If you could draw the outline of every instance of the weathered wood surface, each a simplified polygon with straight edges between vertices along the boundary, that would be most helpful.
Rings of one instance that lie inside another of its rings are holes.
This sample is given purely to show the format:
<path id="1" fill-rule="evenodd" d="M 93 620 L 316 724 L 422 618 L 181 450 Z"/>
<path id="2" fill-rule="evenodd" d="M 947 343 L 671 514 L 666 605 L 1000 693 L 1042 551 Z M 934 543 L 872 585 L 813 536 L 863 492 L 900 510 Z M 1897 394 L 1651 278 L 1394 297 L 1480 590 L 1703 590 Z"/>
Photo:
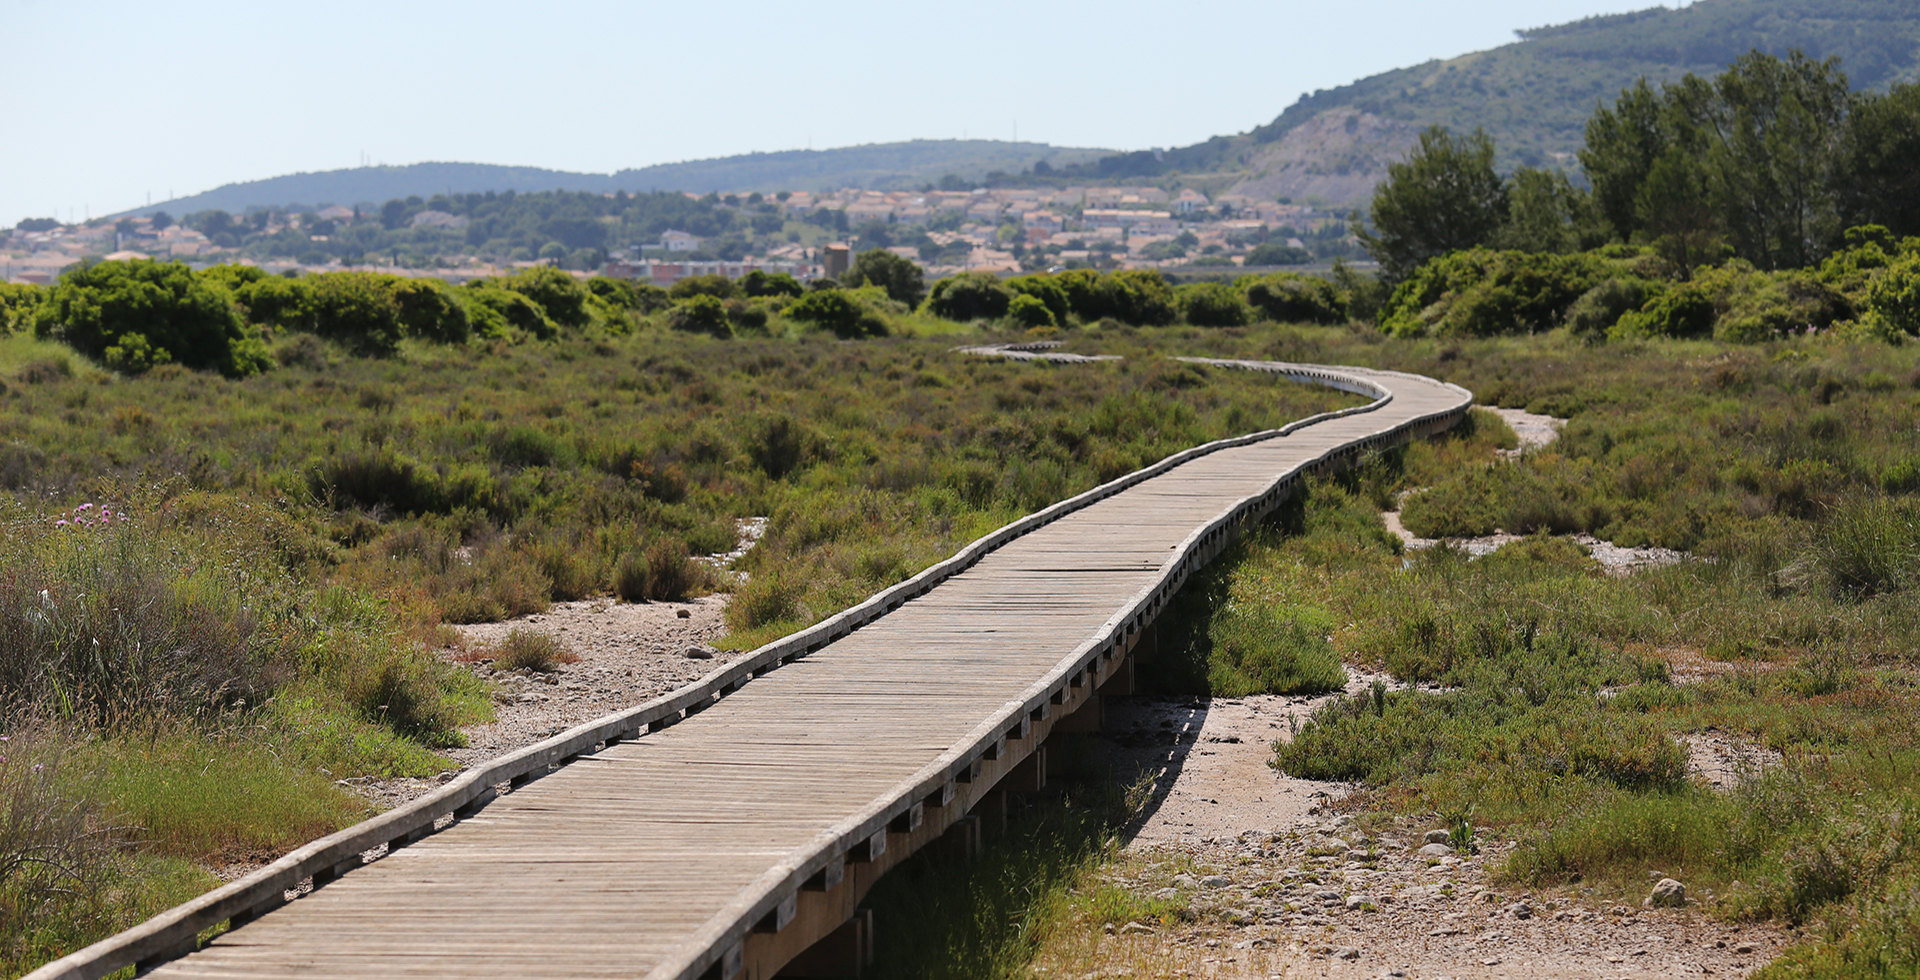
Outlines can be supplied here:
<path id="1" fill-rule="evenodd" d="M 152 964 L 152 977 L 760 977 L 840 923 L 879 872 L 956 821 L 1121 665 L 1126 649 L 1185 577 L 1221 551 L 1240 528 L 1278 504 L 1305 472 L 1454 423 L 1471 401 L 1465 390 L 1411 375 L 1252 362 L 1217 362 L 1381 395 L 1374 403 L 1269 434 L 1212 444 L 1018 522 L 925 573 L 816 628 L 731 663 L 688 689 L 567 733 L 465 776 L 433 797 L 302 849 L 258 874 L 32 974 L 32 980 L 100 976 L 128 963 Z M 189 953 L 182 938 L 235 914 L 251 920 Z M 351 871 L 281 905 L 279 890 L 337 867 Z M 390 854 L 362 867 L 354 854 L 392 841 Z M 461 818 L 434 833 L 432 820 L 458 810 Z M 492 799 L 495 782 L 523 783 Z"/>

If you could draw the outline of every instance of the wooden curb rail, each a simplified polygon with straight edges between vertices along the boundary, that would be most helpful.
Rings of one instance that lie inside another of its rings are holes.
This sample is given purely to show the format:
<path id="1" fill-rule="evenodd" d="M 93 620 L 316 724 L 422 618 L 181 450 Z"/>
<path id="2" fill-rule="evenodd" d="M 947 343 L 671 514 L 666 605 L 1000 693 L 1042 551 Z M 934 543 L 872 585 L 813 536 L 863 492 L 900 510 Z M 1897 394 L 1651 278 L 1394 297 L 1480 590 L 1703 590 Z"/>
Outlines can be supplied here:
<path id="1" fill-rule="evenodd" d="M 26 980 L 92 980 L 131 966 L 143 971 L 195 951 L 200 933 L 227 921 L 238 927 L 276 909 L 309 878 L 317 889 L 368 863 L 480 812 L 503 785 L 517 789 L 587 755 L 668 727 L 709 707 L 768 671 L 808 656 L 935 588 L 1008 542 L 1205 455 L 1288 435 L 1315 424 L 1382 409 L 1395 398 L 1383 380 L 1401 377 L 1434 387 L 1430 379 L 1384 372 L 1271 362 L 1190 359 L 1216 366 L 1260 371 L 1371 396 L 1370 404 L 1309 417 L 1275 430 L 1224 439 L 1187 450 L 1008 524 L 971 543 L 950 558 L 824 621 L 730 661 L 693 683 L 641 705 L 609 715 L 471 769 L 427 797 L 303 846 L 258 871 L 36 970 Z M 837 880 L 852 861 L 884 851 L 890 830 L 913 846 L 958 820 L 997 780 L 1034 751 L 1056 712 L 1076 706 L 1117 668 L 1127 651 L 1187 577 L 1218 555 L 1246 526 L 1280 505 L 1304 474 L 1343 466 L 1355 456 L 1453 425 L 1468 410 L 1471 395 L 1449 384 L 1447 404 L 1321 454 L 1187 535 L 1160 573 L 1049 671 L 918 771 L 768 867 L 721 912 L 689 935 L 646 975 L 677 980 L 738 975 L 756 929 L 777 933 L 786 925 L 809 881 Z M 1010 356 L 1060 358 L 1042 353 L 981 350 Z"/>

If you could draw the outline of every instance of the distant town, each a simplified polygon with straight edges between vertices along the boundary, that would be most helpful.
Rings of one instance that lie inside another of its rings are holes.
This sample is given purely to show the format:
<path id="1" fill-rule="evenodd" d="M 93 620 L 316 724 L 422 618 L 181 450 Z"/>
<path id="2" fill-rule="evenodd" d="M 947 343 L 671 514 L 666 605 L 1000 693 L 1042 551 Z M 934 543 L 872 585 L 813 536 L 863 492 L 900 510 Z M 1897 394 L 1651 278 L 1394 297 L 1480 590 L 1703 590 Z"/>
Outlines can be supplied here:
<path id="1" fill-rule="evenodd" d="M 298 207 L 98 219 L 78 224 L 26 220 L 0 240 L 0 275 L 8 282 L 47 284 L 68 267 L 92 258 L 177 260 L 198 266 L 238 262 L 277 272 L 374 268 L 459 282 L 540 264 L 667 285 L 687 276 L 716 273 L 736 277 L 756 269 L 810 278 L 831 275 L 854 254 L 881 247 L 920 264 L 933 278 L 971 270 L 1007 274 L 1065 268 L 1190 270 L 1201 275 L 1365 258 L 1349 231 L 1347 216 L 1306 203 L 1148 186 L 982 188 L 884 192 L 857 189 L 744 195 L 684 195 L 689 227 L 668 227 L 642 238 L 616 215 L 600 215 L 555 226 L 551 242 L 518 244 L 473 226 L 476 195 L 414 197 L 378 205 Z"/>

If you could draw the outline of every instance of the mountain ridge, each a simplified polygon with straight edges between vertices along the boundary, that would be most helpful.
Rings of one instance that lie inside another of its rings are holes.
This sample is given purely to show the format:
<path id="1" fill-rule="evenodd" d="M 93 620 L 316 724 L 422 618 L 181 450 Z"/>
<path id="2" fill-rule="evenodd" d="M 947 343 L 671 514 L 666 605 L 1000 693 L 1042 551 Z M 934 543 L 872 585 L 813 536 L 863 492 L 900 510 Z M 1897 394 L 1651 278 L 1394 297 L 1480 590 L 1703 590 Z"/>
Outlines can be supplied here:
<path id="1" fill-rule="evenodd" d="M 934 182 L 949 174 L 965 180 L 979 180 L 995 170 L 1017 172 L 1043 160 L 1052 166 L 1067 166 L 1112 154 L 1112 150 L 990 140 L 917 140 L 827 149 L 762 152 L 625 169 L 607 175 L 532 167 L 439 161 L 304 172 L 224 185 L 209 191 L 127 210 L 121 215 L 148 215 L 161 210 L 178 215 L 215 209 L 238 213 L 254 208 L 377 205 L 391 199 L 440 193 L 531 192 L 558 190 L 604 193 L 674 190 L 696 193 L 738 193 L 828 189 L 849 186 L 894 190 Z"/>

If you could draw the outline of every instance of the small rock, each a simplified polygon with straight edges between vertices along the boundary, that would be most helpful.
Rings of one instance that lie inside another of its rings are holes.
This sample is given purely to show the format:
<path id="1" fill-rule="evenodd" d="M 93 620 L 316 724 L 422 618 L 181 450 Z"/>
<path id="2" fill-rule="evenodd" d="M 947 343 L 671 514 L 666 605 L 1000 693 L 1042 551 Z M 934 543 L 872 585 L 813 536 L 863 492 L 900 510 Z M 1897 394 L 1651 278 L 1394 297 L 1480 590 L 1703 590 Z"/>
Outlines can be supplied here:
<path id="1" fill-rule="evenodd" d="M 1174 900 L 1182 897 L 1179 889 L 1171 887 L 1165 887 L 1152 892 L 1149 897 L 1159 900 Z"/>
<path id="2" fill-rule="evenodd" d="M 684 655 L 687 659 L 704 660 L 713 659 L 718 651 L 711 647 L 703 644 L 690 647 L 685 650 Z"/>
<path id="3" fill-rule="evenodd" d="M 1741 943 L 1734 947 L 1735 954 L 1751 954 L 1755 952 L 1755 947 L 1749 943 Z"/>
<path id="4" fill-rule="evenodd" d="M 1314 893 L 1313 899 L 1323 905 L 1341 904 L 1344 899 L 1340 892 L 1329 890 L 1322 890 Z"/>
<path id="5" fill-rule="evenodd" d="M 1200 879 L 1200 884 L 1208 888 L 1213 889 L 1223 888 L 1232 884 L 1231 879 L 1220 875 L 1210 875 Z"/>
<path id="6" fill-rule="evenodd" d="M 1222 918 L 1228 923 L 1234 925 L 1243 925 L 1250 924 L 1256 921 L 1254 916 L 1250 911 L 1243 909 L 1229 909 L 1222 913 Z"/>
<path id="7" fill-rule="evenodd" d="M 1429 843 L 1420 848 L 1418 855 L 1435 858 L 1451 855 L 1453 850 L 1450 846 L 1444 843 Z"/>
<path id="8" fill-rule="evenodd" d="M 1192 875 L 1185 872 L 1174 875 L 1172 883 L 1175 887 L 1182 888 L 1196 888 L 1200 887 L 1200 881 Z"/>
<path id="9" fill-rule="evenodd" d="M 1445 829 L 1434 829 L 1426 832 L 1423 838 L 1424 842 L 1430 844 L 1436 843 L 1443 844 L 1449 843 L 1451 839 L 1451 832 Z"/>
<path id="10" fill-rule="evenodd" d="M 1680 882 L 1670 878 L 1661 878 L 1643 904 L 1649 907 L 1680 907 L 1686 905 L 1685 886 Z"/>
<path id="11" fill-rule="evenodd" d="M 1346 898 L 1345 903 L 1345 908 L 1349 910 L 1360 910 L 1370 904 L 1370 899 L 1365 896 L 1355 895 Z"/>
<path id="12" fill-rule="evenodd" d="M 1372 863 L 1377 861 L 1378 856 L 1369 852 L 1358 850 L 1352 850 L 1346 853 L 1346 860 L 1361 863 Z"/>

